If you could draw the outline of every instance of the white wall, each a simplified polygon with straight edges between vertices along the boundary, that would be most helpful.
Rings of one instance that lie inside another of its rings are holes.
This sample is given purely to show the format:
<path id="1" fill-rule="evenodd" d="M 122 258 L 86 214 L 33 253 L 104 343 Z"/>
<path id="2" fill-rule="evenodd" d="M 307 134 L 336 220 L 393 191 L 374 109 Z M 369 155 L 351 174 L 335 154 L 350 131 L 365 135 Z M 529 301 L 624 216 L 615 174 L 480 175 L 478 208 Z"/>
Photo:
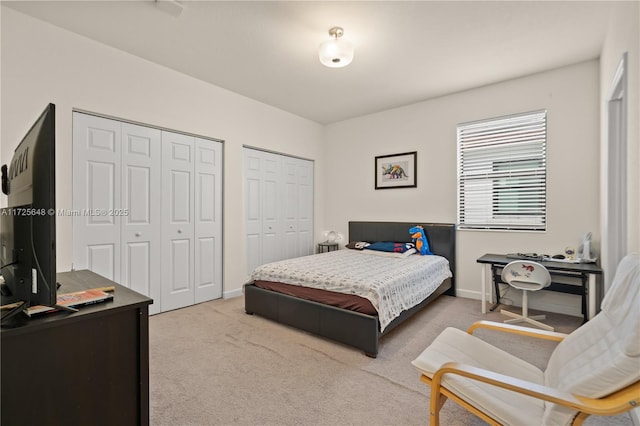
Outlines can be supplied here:
<path id="1" fill-rule="evenodd" d="M 0 164 L 10 161 L 13 150 L 48 102 L 56 104 L 57 121 L 56 138 L 56 208 L 72 209 L 72 109 L 79 109 L 137 122 L 224 140 L 224 291 L 227 296 L 239 293 L 246 278 L 245 255 L 242 150 L 243 144 L 315 160 L 315 211 L 316 235 L 321 237 L 322 211 L 323 129 L 321 125 L 203 82 L 34 19 L 6 7 L 1 7 L 1 97 Z M 69 270 L 72 265 L 72 223 L 70 217 L 57 217 L 57 266 L 59 271 Z M 6 197 L 0 198 L 0 205 L 6 205 Z"/>
<path id="2" fill-rule="evenodd" d="M 558 253 L 567 245 L 577 246 L 583 232 L 593 231 L 596 247 L 600 239 L 600 202 L 599 189 L 601 100 L 622 52 L 631 50 L 629 71 L 630 221 L 630 250 L 640 250 L 640 230 L 634 218 L 640 217 L 640 179 L 636 165 L 640 160 L 640 145 L 638 131 L 638 3 L 625 3 L 613 18 L 600 63 L 593 61 L 456 94 L 323 127 L 314 123 L 52 26 L 1 6 L 1 42 L 0 163 L 6 163 L 18 141 L 48 101 L 57 104 L 57 207 L 71 209 L 71 112 L 73 108 L 225 140 L 225 283 L 225 294 L 236 294 L 245 278 L 244 207 L 242 193 L 242 144 L 246 144 L 315 160 L 315 233 L 319 240 L 323 229 L 335 229 L 347 235 L 347 220 L 390 220 L 456 222 L 456 178 L 455 127 L 457 123 L 507 114 L 546 108 L 549 112 L 549 193 L 548 230 L 545 234 L 459 231 L 458 283 L 460 296 L 480 298 L 480 270 L 474 259 L 486 252 L 530 251 Z M 418 150 L 418 188 L 374 191 L 373 156 Z M 62 217 L 58 219 L 58 270 L 71 268 L 71 219 Z M 553 309 L 553 303 L 560 304 L 559 311 L 580 313 L 572 296 L 552 294 L 554 301 L 543 300 L 545 308 Z M 0 206 L 7 201 L 0 196 Z"/>
<path id="3" fill-rule="evenodd" d="M 640 2 L 621 2 L 611 17 L 606 39 L 602 50 L 600 64 L 601 80 L 601 123 L 607 123 L 607 102 L 609 98 L 613 79 L 623 54 L 627 52 L 628 56 L 627 71 L 627 105 L 628 111 L 627 144 L 628 148 L 627 165 L 627 174 L 628 201 L 627 215 L 629 232 L 628 237 L 628 252 L 640 252 L 640 80 Z M 601 141 L 603 152 L 607 148 L 607 127 L 603 124 L 601 131 Z"/>
<path id="4" fill-rule="evenodd" d="M 327 126 L 326 148 L 327 168 L 325 179 L 326 225 L 346 234 L 348 220 L 383 220 L 456 223 L 456 124 L 464 122 L 522 112 L 544 109 L 548 111 L 548 225 L 546 233 L 467 231 L 459 231 L 457 242 L 457 292 L 459 296 L 480 299 L 481 269 L 475 260 L 485 253 L 534 252 L 550 254 L 562 253 L 567 245 L 577 247 L 584 233 L 591 230 L 597 249 L 600 240 L 599 153 L 600 134 L 599 121 L 599 62 L 594 60 L 571 66 L 443 97 L 334 124 Z M 398 153 L 418 150 L 418 188 L 374 190 L 374 156 Z M 541 291 L 531 298 L 531 307 L 580 315 L 580 302 L 577 296 Z"/>
<path id="5" fill-rule="evenodd" d="M 607 123 L 607 102 L 610 95 L 611 85 L 615 73 L 623 53 L 627 52 L 627 96 L 628 119 L 627 136 L 628 155 L 627 170 L 628 174 L 627 183 L 627 190 L 628 248 L 628 252 L 640 252 L 640 98 L 640 2 L 627 2 L 619 5 L 611 17 L 606 39 L 601 54 L 600 66 L 601 78 L 601 123 Z M 606 163 L 605 159 L 607 142 L 607 127 L 603 125 L 601 131 L 601 148 L 604 153 L 602 167 L 603 190 L 602 199 L 606 198 L 606 189 L 604 185 L 604 175 L 606 171 Z M 635 425 L 640 425 L 640 408 L 635 408 L 632 417 Z"/>

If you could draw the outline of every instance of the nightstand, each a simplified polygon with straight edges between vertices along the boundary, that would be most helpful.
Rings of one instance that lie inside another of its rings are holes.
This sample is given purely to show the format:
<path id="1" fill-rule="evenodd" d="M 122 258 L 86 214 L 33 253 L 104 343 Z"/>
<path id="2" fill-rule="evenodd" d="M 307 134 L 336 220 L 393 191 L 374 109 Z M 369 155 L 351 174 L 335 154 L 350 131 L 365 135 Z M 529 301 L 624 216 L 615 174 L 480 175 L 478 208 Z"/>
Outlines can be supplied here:
<path id="1" fill-rule="evenodd" d="M 318 253 L 330 252 L 333 251 L 338 250 L 338 243 L 334 242 L 320 242 L 322 243 L 318 243 Z"/>

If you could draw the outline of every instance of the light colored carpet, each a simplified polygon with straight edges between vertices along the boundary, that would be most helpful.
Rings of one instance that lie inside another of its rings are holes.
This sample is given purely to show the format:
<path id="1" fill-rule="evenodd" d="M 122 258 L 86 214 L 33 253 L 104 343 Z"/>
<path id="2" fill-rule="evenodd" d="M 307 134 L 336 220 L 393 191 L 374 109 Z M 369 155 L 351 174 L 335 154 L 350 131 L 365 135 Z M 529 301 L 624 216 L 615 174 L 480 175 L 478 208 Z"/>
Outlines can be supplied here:
<path id="1" fill-rule="evenodd" d="M 243 297 L 204 303 L 191 307 L 156 315 L 150 318 L 150 412 L 152 425 L 428 425 L 429 388 L 421 382 L 411 362 L 445 327 L 452 326 L 464 330 L 477 319 L 504 320 L 498 312 L 481 315 L 479 301 L 442 296 L 407 322 L 382 338 L 379 356 L 373 360 L 357 350 L 245 313 Z M 506 336 L 481 330 L 477 335 L 540 367 L 545 366 L 554 343 L 514 336 Z M 451 401 L 442 408 L 441 421 L 442 426 L 470 426 L 486 424 Z M 561 332 L 570 332 L 580 325 L 581 318 L 548 313 L 547 322 Z M 587 425 L 629 426 L 633 424 L 629 413 L 614 417 L 589 417 Z"/>

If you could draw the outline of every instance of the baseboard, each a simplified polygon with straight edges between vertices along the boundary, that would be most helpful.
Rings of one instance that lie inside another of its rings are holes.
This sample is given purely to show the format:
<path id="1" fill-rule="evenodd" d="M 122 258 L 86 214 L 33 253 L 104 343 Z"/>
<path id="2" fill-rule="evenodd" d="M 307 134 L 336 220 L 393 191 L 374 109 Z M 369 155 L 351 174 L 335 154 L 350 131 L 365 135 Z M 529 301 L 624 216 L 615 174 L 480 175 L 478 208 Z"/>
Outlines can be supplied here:
<path id="1" fill-rule="evenodd" d="M 241 296 L 243 295 L 243 289 L 241 288 L 230 291 L 227 291 L 223 292 L 223 299 L 228 299 Z"/>
<path id="2" fill-rule="evenodd" d="M 477 300 L 480 301 L 481 299 L 481 292 L 456 288 L 456 296 L 458 297 Z M 489 294 L 488 293 L 485 300 L 489 300 Z"/>
<path id="3" fill-rule="evenodd" d="M 580 298 L 577 296 L 554 292 L 548 292 L 541 299 L 539 295 L 531 295 L 529 301 L 529 308 L 531 309 L 579 317 L 583 317 L 580 311 Z M 481 301 L 481 292 L 478 291 L 456 288 L 456 297 L 466 298 Z M 506 296 L 506 298 L 512 300 L 514 306 L 521 307 L 521 297 L 517 290 L 512 290 Z M 487 294 L 486 299 L 489 303 L 489 294 Z M 480 311 L 480 303 L 478 303 L 478 308 Z"/>
<path id="4" fill-rule="evenodd" d="M 535 292 L 529 296 L 529 308 L 535 310 L 543 311 L 562 314 L 579 317 L 583 316 L 581 309 L 581 300 L 580 296 L 569 294 L 554 292 Z M 521 298 L 516 298 L 516 304 L 521 304 Z"/>

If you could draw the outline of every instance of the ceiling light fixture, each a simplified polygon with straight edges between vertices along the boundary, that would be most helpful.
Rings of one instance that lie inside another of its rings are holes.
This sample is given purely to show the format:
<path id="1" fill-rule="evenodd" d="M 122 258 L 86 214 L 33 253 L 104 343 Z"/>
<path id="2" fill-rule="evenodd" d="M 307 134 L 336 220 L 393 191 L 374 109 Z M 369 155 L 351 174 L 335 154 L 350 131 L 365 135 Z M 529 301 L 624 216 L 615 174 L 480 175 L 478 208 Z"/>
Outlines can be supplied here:
<path id="1" fill-rule="evenodd" d="M 345 31 L 340 27 L 334 27 L 329 30 L 329 35 L 333 37 L 332 39 L 322 43 L 319 48 L 319 59 L 322 64 L 328 67 L 337 68 L 346 66 L 352 62 L 354 54 L 354 49 L 352 43 L 347 40 L 341 38 Z"/>

